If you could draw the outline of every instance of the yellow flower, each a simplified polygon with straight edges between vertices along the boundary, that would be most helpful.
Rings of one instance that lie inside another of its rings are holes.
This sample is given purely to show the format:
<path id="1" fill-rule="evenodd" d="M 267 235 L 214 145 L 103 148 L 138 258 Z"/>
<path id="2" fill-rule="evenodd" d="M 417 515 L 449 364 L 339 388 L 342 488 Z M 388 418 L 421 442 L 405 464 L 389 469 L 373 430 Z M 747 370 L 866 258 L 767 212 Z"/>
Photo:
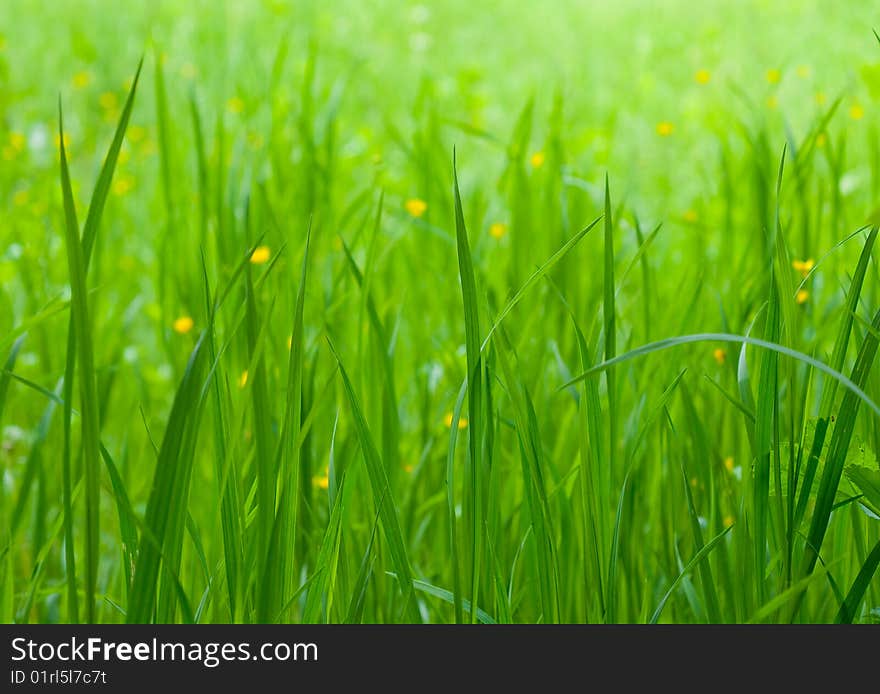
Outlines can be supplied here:
<path id="1" fill-rule="evenodd" d="M 238 380 L 238 384 L 240 388 L 244 388 L 248 381 L 248 371 L 246 368 L 242 373 Z"/>
<path id="2" fill-rule="evenodd" d="M 419 198 L 411 198 L 406 201 L 404 205 L 407 212 L 412 216 L 417 218 L 422 216 L 427 211 L 427 203 L 423 200 Z"/>
<path id="3" fill-rule="evenodd" d="M 292 336 L 289 336 L 287 340 L 287 349 L 290 350 L 292 349 Z"/>
<path id="4" fill-rule="evenodd" d="M 194 79 L 198 74 L 198 69 L 191 63 L 187 62 L 182 65 L 180 69 L 180 75 L 186 79 Z"/>
<path id="5" fill-rule="evenodd" d="M 716 362 L 720 365 L 724 364 L 726 360 L 726 351 L 722 348 L 716 348 L 713 352 L 713 356 Z"/>
<path id="6" fill-rule="evenodd" d="M 84 88 L 91 83 L 91 74 L 87 71 L 79 71 L 73 76 L 72 81 L 74 87 L 78 89 Z"/>
<path id="7" fill-rule="evenodd" d="M 807 65 L 799 65 L 796 69 L 796 73 L 798 77 L 803 78 L 808 78 L 811 74 L 811 68 Z"/>
<path id="8" fill-rule="evenodd" d="M 532 167 L 536 168 L 540 168 L 544 164 L 545 160 L 545 155 L 543 151 L 535 151 L 531 156 L 530 160 Z"/>
<path id="9" fill-rule="evenodd" d="M 863 118 L 865 114 L 864 108 L 859 104 L 857 103 L 850 106 L 849 115 L 851 119 L 855 120 L 859 120 Z"/>
<path id="10" fill-rule="evenodd" d="M 15 206 L 20 207 L 26 205 L 29 200 L 29 191 L 26 189 L 21 189 L 16 191 L 13 195 L 12 199 Z"/>
<path id="11" fill-rule="evenodd" d="M 114 180 L 111 187 L 113 194 L 119 196 L 123 196 L 130 192 L 134 187 L 134 181 L 133 177 L 125 175 L 121 175 Z"/>
<path id="12" fill-rule="evenodd" d="M 133 143 L 137 143 L 145 139 L 147 132 L 145 127 L 139 125 L 135 125 L 127 129 L 127 138 L 131 140 Z"/>
<path id="13" fill-rule="evenodd" d="M 797 292 L 796 297 L 796 302 L 800 305 L 804 304 L 809 298 L 809 294 L 807 290 L 802 289 Z"/>
<path id="14" fill-rule="evenodd" d="M 64 146 L 66 150 L 69 149 L 71 143 L 71 139 L 69 134 L 65 133 L 64 136 Z M 57 133 L 54 137 L 54 143 L 56 148 L 60 148 L 61 140 L 60 142 L 60 137 Z"/>
<path id="15" fill-rule="evenodd" d="M 231 113 L 238 114 L 242 113 L 244 109 L 244 101 L 240 97 L 236 96 L 228 99 L 227 104 L 227 108 Z"/>
<path id="16" fill-rule="evenodd" d="M 26 139 L 24 135 L 20 133 L 16 132 L 11 132 L 9 135 L 9 146 L 17 152 L 23 151 L 26 145 Z"/>
<path id="17" fill-rule="evenodd" d="M 797 260 L 792 260 L 792 267 L 797 271 L 805 278 L 807 277 L 815 265 L 815 261 L 811 258 L 803 261 Z"/>
<path id="18" fill-rule="evenodd" d="M 768 70 L 765 74 L 766 81 L 771 84 L 776 84 L 780 82 L 781 78 L 781 70 L 773 68 Z"/>
<path id="19" fill-rule="evenodd" d="M 321 489 L 326 490 L 329 486 L 329 479 L 327 475 L 313 476 L 313 484 Z"/>
<path id="20" fill-rule="evenodd" d="M 453 413 L 447 413 L 444 418 L 444 423 L 447 428 L 451 428 L 453 420 Z M 458 429 L 463 429 L 467 427 L 468 422 L 466 418 L 460 416 L 458 423 Z"/>
<path id="21" fill-rule="evenodd" d="M 697 83 L 703 85 L 708 84 L 711 78 L 711 75 L 709 71 L 705 69 L 699 69 L 695 74 L 694 78 Z"/>
<path id="22" fill-rule="evenodd" d="M 694 223 L 698 221 L 698 216 L 697 212 L 692 209 L 687 209 L 682 215 L 682 219 L 686 222 L 690 223 Z"/>
<path id="23" fill-rule="evenodd" d="M 414 467 L 412 464 L 405 464 L 403 468 L 405 472 L 412 474 Z"/>
<path id="24" fill-rule="evenodd" d="M 777 109 L 778 105 L 778 99 L 776 95 L 772 95 L 767 98 L 766 103 L 767 107 L 772 110 Z"/>
<path id="25" fill-rule="evenodd" d="M 827 100 L 825 93 L 820 91 L 821 92 L 817 92 L 814 96 L 815 102 L 820 106 L 825 104 Z"/>
<path id="26" fill-rule="evenodd" d="M 263 264 L 267 262 L 271 256 L 271 252 L 268 246 L 263 245 L 256 247 L 250 257 L 250 262 L 253 264 Z"/>
<path id="27" fill-rule="evenodd" d="M 118 96 L 113 92 L 103 92 L 99 98 L 99 105 L 105 110 L 111 111 L 116 109 L 118 106 Z"/>
<path id="28" fill-rule="evenodd" d="M 496 222 L 490 225 L 489 232 L 492 237 L 496 239 L 500 239 L 507 234 L 507 224 L 500 222 Z"/>
<path id="29" fill-rule="evenodd" d="M 674 128 L 673 124 L 667 121 L 662 121 L 656 125 L 656 130 L 657 134 L 663 137 L 668 137 L 674 132 Z"/>
<path id="30" fill-rule="evenodd" d="M 172 326 L 175 332 L 182 334 L 188 333 L 194 327 L 194 321 L 189 315 L 184 315 L 179 317 L 174 321 Z"/>
<path id="31" fill-rule="evenodd" d="M 732 473 L 734 470 L 734 461 L 733 457 L 729 456 L 725 458 L 723 463 L 726 470 Z"/>
<path id="32" fill-rule="evenodd" d="M 817 148 L 821 148 L 824 147 L 827 141 L 827 137 L 825 133 L 819 133 L 816 137 L 815 143 Z"/>
<path id="33" fill-rule="evenodd" d="M 723 519 L 723 524 L 725 528 L 732 526 L 735 522 L 735 518 L 731 514 L 727 514 Z"/>

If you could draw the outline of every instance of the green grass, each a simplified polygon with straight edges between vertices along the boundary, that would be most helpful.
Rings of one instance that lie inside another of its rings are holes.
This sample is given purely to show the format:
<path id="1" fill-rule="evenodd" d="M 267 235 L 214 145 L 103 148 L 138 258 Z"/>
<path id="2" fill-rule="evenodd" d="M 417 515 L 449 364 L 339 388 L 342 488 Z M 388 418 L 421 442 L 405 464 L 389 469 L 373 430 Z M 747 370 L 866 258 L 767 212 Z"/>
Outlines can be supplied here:
<path id="1" fill-rule="evenodd" d="M 877 622 L 880 618 L 880 370 L 880 295 L 876 246 L 880 209 L 880 48 L 864 3 L 842 2 L 831 14 L 792 3 L 556 3 L 551 13 L 540 3 L 353 3 L 158 3 L 124 12 L 105 0 L 62 9 L 51 20 L 27 0 L 0 6 L 0 619 L 6 622 L 592 622 Z"/>

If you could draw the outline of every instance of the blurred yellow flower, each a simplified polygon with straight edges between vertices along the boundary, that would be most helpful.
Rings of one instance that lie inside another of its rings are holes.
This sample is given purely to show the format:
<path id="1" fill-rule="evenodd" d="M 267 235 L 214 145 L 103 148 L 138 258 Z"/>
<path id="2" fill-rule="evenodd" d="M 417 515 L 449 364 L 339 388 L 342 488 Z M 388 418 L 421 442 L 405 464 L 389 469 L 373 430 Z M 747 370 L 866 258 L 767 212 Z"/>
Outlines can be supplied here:
<path id="1" fill-rule="evenodd" d="M 781 78 L 781 70 L 773 68 L 768 70 L 765 74 L 766 81 L 771 84 L 776 84 L 780 82 Z"/>
<path id="2" fill-rule="evenodd" d="M 287 340 L 287 349 L 290 350 L 292 349 L 292 336 L 289 336 Z"/>
<path id="3" fill-rule="evenodd" d="M 849 115 L 851 119 L 855 120 L 859 120 L 863 118 L 865 114 L 864 108 L 859 104 L 857 103 L 850 106 Z"/>
<path id="4" fill-rule="evenodd" d="M 697 83 L 703 85 L 709 83 L 711 79 L 711 75 L 709 71 L 705 69 L 700 69 L 696 71 L 694 78 Z"/>
<path id="5" fill-rule="evenodd" d="M 244 388 L 248 381 L 248 371 L 246 368 L 241 374 L 238 381 L 239 388 Z"/>
<path id="6" fill-rule="evenodd" d="M 26 138 L 22 133 L 14 132 L 9 133 L 9 146 L 18 153 L 24 150 L 26 146 Z"/>
<path id="7" fill-rule="evenodd" d="M 692 209 L 687 209 L 682 215 L 682 219 L 686 222 L 690 223 L 694 223 L 698 221 L 698 215 L 696 211 Z"/>
<path id="8" fill-rule="evenodd" d="M 415 467 L 411 464 L 407 464 L 403 466 L 404 471 L 410 474 L 413 472 L 414 468 Z"/>
<path id="9" fill-rule="evenodd" d="M 193 328 L 194 322 L 192 318 L 186 314 L 177 318 L 172 325 L 174 331 L 180 334 L 186 334 Z"/>
<path id="10" fill-rule="evenodd" d="M 802 261 L 798 260 L 792 260 L 792 267 L 801 274 L 805 278 L 806 278 L 815 265 L 815 261 L 811 258 Z"/>
<path id="11" fill-rule="evenodd" d="M 777 109 L 778 105 L 778 99 L 776 95 L 772 95 L 767 98 L 766 103 L 767 107 L 772 110 Z"/>
<path id="12" fill-rule="evenodd" d="M 147 135 L 147 131 L 145 127 L 138 125 L 134 125 L 127 129 L 127 138 L 131 140 L 133 143 L 137 143 L 145 139 Z"/>
<path id="13" fill-rule="evenodd" d="M 417 198 L 412 198 L 405 201 L 404 207 L 409 214 L 414 217 L 420 217 L 427 211 L 427 204 L 424 200 Z"/>
<path id="14" fill-rule="evenodd" d="M 445 415 L 444 419 L 444 423 L 447 428 L 451 428 L 453 421 L 453 413 L 450 412 Z M 468 422 L 466 418 L 460 416 L 458 423 L 458 429 L 463 429 L 467 427 Z"/>
<path id="15" fill-rule="evenodd" d="M 192 63 L 186 62 L 181 66 L 180 71 L 181 76 L 187 79 L 193 79 L 198 76 L 198 69 Z"/>
<path id="16" fill-rule="evenodd" d="M 322 475 L 318 476 L 313 476 L 313 484 L 321 489 L 326 490 L 329 486 L 329 479 L 327 475 Z"/>
<path id="17" fill-rule="evenodd" d="M 65 133 L 64 136 L 64 145 L 65 149 L 69 149 L 71 143 L 71 139 L 69 134 Z M 60 148 L 61 141 L 60 140 L 60 136 L 57 134 L 55 134 L 54 139 L 54 143 L 56 148 Z"/>
<path id="18" fill-rule="evenodd" d="M 726 351 L 722 348 L 716 348 L 713 352 L 713 356 L 716 362 L 720 365 L 724 364 L 726 360 Z"/>
<path id="19" fill-rule="evenodd" d="M 816 148 L 820 148 L 824 147 L 827 141 L 827 137 L 825 133 L 819 133 L 816 137 L 815 142 Z"/>
<path id="20" fill-rule="evenodd" d="M 734 470 L 734 458 L 728 455 L 723 462 L 724 466 L 727 471 L 732 473 Z"/>
<path id="21" fill-rule="evenodd" d="M 507 231 L 507 224 L 500 222 L 496 222 L 490 225 L 489 232 L 492 237 L 496 239 L 500 239 L 506 235 Z"/>
<path id="22" fill-rule="evenodd" d="M 118 106 L 118 96 L 113 92 L 103 92 L 99 98 L 99 104 L 103 110 L 115 110 Z"/>
<path id="23" fill-rule="evenodd" d="M 12 199 L 14 206 L 20 207 L 26 205 L 30 198 L 28 189 L 19 189 L 13 194 Z"/>
<path id="24" fill-rule="evenodd" d="M 113 182 L 111 188 L 114 195 L 123 196 L 130 192 L 134 187 L 134 181 L 133 177 L 126 175 L 119 175 Z"/>
<path id="25" fill-rule="evenodd" d="M 87 71 L 79 71 L 73 76 L 72 81 L 73 86 L 78 89 L 84 88 L 88 86 L 91 82 L 91 74 Z"/>
<path id="26" fill-rule="evenodd" d="M 244 101 L 240 97 L 236 96 L 228 99 L 226 104 L 227 108 L 231 113 L 238 114 L 242 113 L 244 109 Z"/>
<path id="27" fill-rule="evenodd" d="M 673 124 L 667 121 L 662 121 L 656 125 L 656 130 L 657 134 L 663 137 L 668 137 L 674 132 L 674 128 Z"/>
<path id="28" fill-rule="evenodd" d="M 536 168 L 540 168 L 544 164 L 545 160 L 545 155 L 543 151 L 537 151 L 532 154 L 530 160 L 532 167 Z"/>
<path id="29" fill-rule="evenodd" d="M 253 264 L 263 264 L 267 262 L 271 256 L 271 252 L 269 246 L 261 245 L 254 249 L 254 250 L 250 257 L 250 262 Z"/>
<path id="30" fill-rule="evenodd" d="M 727 514 L 723 519 L 723 524 L 725 528 L 732 526 L 735 522 L 735 518 L 731 514 Z"/>
<path id="31" fill-rule="evenodd" d="M 814 96 L 815 102 L 820 106 L 825 104 L 827 100 L 825 93 L 820 91 L 821 92 L 817 92 Z"/>
<path id="32" fill-rule="evenodd" d="M 796 73 L 798 77 L 803 78 L 808 78 L 811 74 L 811 68 L 807 65 L 799 65 L 796 69 Z"/>
<path id="33" fill-rule="evenodd" d="M 796 302 L 800 305 L 804 304 L 808 300 L 809 296 L 809 291 L 802 289 L 797 292 L 796 297 Z"/>

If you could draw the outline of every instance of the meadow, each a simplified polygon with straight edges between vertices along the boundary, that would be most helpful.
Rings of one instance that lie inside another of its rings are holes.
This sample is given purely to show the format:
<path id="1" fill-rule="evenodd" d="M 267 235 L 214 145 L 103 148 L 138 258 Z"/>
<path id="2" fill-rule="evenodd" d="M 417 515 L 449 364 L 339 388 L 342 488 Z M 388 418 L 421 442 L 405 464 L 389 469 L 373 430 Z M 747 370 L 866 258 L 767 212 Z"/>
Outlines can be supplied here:
<path id="1" fill-rule="evenodd" d="M 0 622 L 862 623 L 880 621 L 880 370 L 875 364 L 880 331 L 877 233 L 880 222 L 880 45 L 877 2 L 739 1 L 369 2 L 118 2 L 5 0 L 0 15 Z"/>

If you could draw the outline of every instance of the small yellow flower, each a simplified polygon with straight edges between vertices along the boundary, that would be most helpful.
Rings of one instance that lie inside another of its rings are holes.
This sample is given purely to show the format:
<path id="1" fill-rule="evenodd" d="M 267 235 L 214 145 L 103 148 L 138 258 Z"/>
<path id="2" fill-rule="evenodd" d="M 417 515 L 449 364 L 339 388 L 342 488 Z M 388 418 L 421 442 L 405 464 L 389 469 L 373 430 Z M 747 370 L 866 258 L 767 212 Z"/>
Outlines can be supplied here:
<path id="1" fill-rule="evenodd" d="M 792 267 L 805 278 L 807 277 L 815 265 L 815 261 L 811 258 L 802 261 L 798 260 L 792 260 Z"/>
<path id="2" fill-rule="evenodd" d="M 229 98 L 226 105 L 229 111 L 234 114 L 239 114 L 243 112 L 244 108 L 244 100 L 237 96 Z"/>
<path id="3" fill-rule="evenodd" d="M 802 289 L 797 292 L 796 297 L 796 302 L 800 305 L 804 304 L 808 300 L 809 296 L 809 291 Z"/>
<path id="4" fill-rule="evenodd" d="M 130 160 L 131 156 L 130 150 L 124 146 L 119 150 L 118 161 L 119 165 L 124 165 Z"/>
<path id="5" fill-rule="evenodd" d="M 729 456 L 725 458 L 723 463 L 726 470 L 732 473 L 734 470 L 734 461 L 733 457 Z"/>
<path id="6" fill-rule="evenodd" d="M 490 225 L 489 232 L 492 237 L 496 239 L 500 239 L 506 235 L 507 231 L 507 224 L 500 222 L 495 222 Z"/>
<path id="7" fill-rule="evenodd" d="M 662 121 L 656 125 L 656 133 L 662 137 L 666 137 L 670 136 L 674 132 L 674 128 L 673 124 L 667 121 Z"/>
<path id="8" fill-rule="evenodd" d="M 715 360 L 719 365 L 723 365 L 726 360 L 726 351 L 722 348 L 716 348 L 713 352 L 713 356 Z"/>
<path id="9" fill-rule="evenodd" d="M 181 76 L 187 79 L 193 79 L 198 76 L 198 69 L 192 63 L 186 62 L 181 66 L 180 71 Z"/>
<path id="10" fill-rule="evenodd" d="M 238 381 L 239 388 L 244 388 L 248 381 L 248 371 L 246 368 L 241 374 Z"/>
<path id="11" fill-rule="evenodd" d="M 698 221 L 698 215 L 696 211 L 692 209 L 688 209 L 682 214 L 682 218 L 685 222 L 690 223 L 694 223 Z"/>
<path id="12" fill-rule="evenodd" d="M 735 522 L 735 519 L 733 515 L 729 514 L 728 514 L 724 516 L 723 520 L 723 524 L 725 528 L 732 526 Z"/>
<path id="13" fill-rule="evenodd" d="M 698 481 L 696 477 L 692 477 L 690 480 L 690 486 L 693 488 L 697 488 L 698 484 Z"/>
<path id="14" fill-rule="evenodd" d="M 695 81 L 699 84 L 704 85 L 710 82 L 711 78 L 711 75 L 709 71 L 705 69 L 700 69 L 696 71 L 694 77 Z"/>
<path id="15" fill-rule="evenodd" d="M 406 472 L 410 474 L 413 472 L 414 468 L 415 467 L 411 464 L 405 464 L 403 468 L 405 472 Z"/>
<path id="16" fill-rule="evenodd" d="M 189 315 L 184 315 L 179 317 L 173 322 L 172 326 L 175 332 L 179 334 L 186 334 L 194 327 L 194 321 Z"/>
<path id="17" fill-rule="evenodd" d="M 64 146 L 66 150 L 69 149 L 71 143 L 71 139 L 69 134 L 65 133 L 64 136 Z M 60 148 L 61 141 L 60 137 L 57 133 L 54 137 L 54 143 L 56 148 Z"/>
<path id="18" fill-rule="evenodd" d="M 147 131 L 145 127 L 139 125 L 135 125 L 128 128 L 127 133 L 127 138 L 131 140 L 131 142 L 136 143 L 140 142 L 145 139 L 147 135 Z"/>
<path id="19" fill-rule="evenodd" d="M 531 155 L 530 162 L 533 168 L 540 168 L 544 163 L 546 158 L 543 151 L 536 151 Z"/>
<path id="20" fill-rule="evenodd" d="M 427 211 L 427 203 L 423 200 L 419 198 L 411 198 L 406 201 L 404 205 L 407 212 L 412 216 L 418 218 L 422 216 Z"/>
<path id="21" fill-rule="evenodd" d="M 781 70 L 773 68 L 768 70 L 765 74 L 766 81 L 771 84 L 778 84 L 781 79 Z"/>
<path id="22" fill-rule="evenodd" d="M 327 475 L 313 476 L 313 484 L 321 489 L 326 490 L 329 486 L 329 479 Z"/>
<path id="23" fill-rule="evenodd" d="M 814 95 L 814 99 L 817 105 L 824 105 L 827 100 L 825 93 L 820 91 Z"/>
<path id="24" fill-rule="evenodd" d="M 855 120 L 859 120 L 863 118 L 865 114 L 864 108 L 859 104 L 857 103 L 850 106 L 849 115 L 851 119 Z"/>
<path id="25" fill-rule="evenodd" d="M 16 191 L 13 195 L 12 200 L 14 205 L 18 207 L 22 207 L 28 203 L 30 197 L 28 189 L 21 189 Z"/>
<path id="26" fill-rule="evenodd" d="M 26 138 L 22 133 L 14 132 L 9 133 L 9 146 L 18 153 L 24 150 L 26 145 Z"/>
<path id="27" fill-rule="evenodd" d="M 129 193 L 134 187 L 134 181 L 133 177 L 125 175 L 121 175 L 114 180 L 111 187 L 113 194 L 119 196 L 123 196 Z"/>
<path id="28" fill-rule="evenodd" d="M 447 413 L 444 418 L 444 423 L 447 428 L 451 428 L 453 420 L 453 413 Z M 458 423 L 458 429 L 463 429 L 467 427 L 468 422 L 466 418 L 460 416 Z"/>
<path id="29" fill-rule="evenodd" d="M 118 96 L 113 92 L 103 92 L 99 98 L 99 104 L 102 109 L 110 111 L 115 110 L 118 106 Z"/>
<path id="30" fill-rule="evenodd" d="M 91 74 L 87 71 L 79 71 L 73 76 L 72 81 L 74 87 L 78 89 L 84 88 L 88 86 L 91 82 Z"/>
<path id="31" fill-rule="evenodd" d="M 811 68 L 807 65 L 799 65 L 796 69 L 797 76 L 803 79 L 810 77 L 811 73 Z"/>
<path id="32" fill-rule="evenodd" d="M 819 133 L 816 137 L 815 142 L 816 148 L 820 148 L 824 147 L 827 141 L 827 137 L 825 133 Z"/>
<path id="33" fill-rule="evenodd" d="M 271 256 L 271 252 L 268 246 L 263 245 L 256 247 L 250 257 L 250 262 L 253 264 L 263 264 L 267 262 Z"/>
<path id="34" fill-rule="evenodd" d="M 769 109 L 774 110 L 778 108 L 778 97 L 774 95 L 770 95 L 766 100 L 766 104 Z"/>
<path id="35" fill-rule="evenodd" d="M 292 349 L 292 336 L 289 336 L 287 340 L 287 349 L 290 350 Z"/>

